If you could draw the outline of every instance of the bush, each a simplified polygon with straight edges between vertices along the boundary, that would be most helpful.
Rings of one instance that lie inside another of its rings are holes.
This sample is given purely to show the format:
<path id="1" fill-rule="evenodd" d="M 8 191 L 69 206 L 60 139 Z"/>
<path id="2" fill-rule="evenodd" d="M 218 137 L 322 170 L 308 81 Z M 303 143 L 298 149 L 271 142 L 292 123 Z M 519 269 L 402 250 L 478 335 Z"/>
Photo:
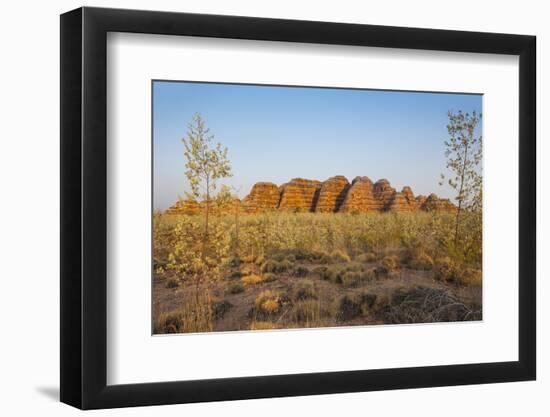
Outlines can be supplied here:
<path id="1" fill-rule="evenodd" d="M 261 266 L 261 270 L 263 273 L 270 272 L 275 272 L 277 268 L 278 262 L 273 260 L 266 260 Z"/>
<path id="2" fill-rule="evenodd" d="M 302 300 L 296 303 L 293 307 L 291 313 L 291 318 L 296 322 L 301 323 L 305 322 L 307 324 L 313 323 L 319 320 L 320 314 L 319 302 L 315 300 L 310 299 L 308 300 Z"/>
<path id="3" fill-rule="evenodd" d="M 229 291 L 230 294 L 238 294 L 244 292 L 245 290 L 244 286 L 240 283 L 235 283 L 230 286 L 228 291 Z"/>
<path id="4" fill-rule="evenodd" d="M 398 259 L 395 255 L 391 255 L 389 256 L 385 256 L 382 260 L 380 264 L 380 268 L 381 272 L 388 273 L 394 271 L 399 268 L 398 267 Z"/>
<path id="5" fill-rule="evenodd" d="M 361 273 L 361 280 L 365 282 L 370 282 L 376 280 L 378 276 L 377 269 L 378 268 L 371 268 Z"/>
<path id="6" fill-rule="evenodd" d="M 346 287 L 351 287 L 356 286 L 360 283 L 361 279 L 361 273 L 357 272 L 348 271 L 343 274 L 341 278 L 342 285 Z"/>
<path id="7" fill-rule="evenodd" d="M 380 313 L 385 311 L 390 308 L 391 302 L 390 297 L 386 294 L 377 294 L 376 298 L 371 308 L 374 313 Z"/>
<path id="8" fill-rule="evenodd" d="M 231 256 L 233 257 L 228 258 L 227 262 L 227 266 L 230 267 L 234 268 L 235 267 L 239 267 L 241 263 L 241 259 L 240 258 L 236 256 Z"/>
<path id="9" fill-rule="evenodd" d="M 267 290 L 262 292 L 256 297 L 255 302 L 255 307 L 257 312 L 262 313 L 266 315 L 270 315 L 274 314 L 278 312 L 280 307 L 280 299 L 279 294 L 270 290 Z"/>
<path id="10" fill-rule="evenodd" d="M 290 261 L 286 260 L 282 260 L 284 261 L 278 263 L 276 266 L 275 272 L 279 273 L 286 272 L 292 269 L 293 265 Z"/>
<path id="11" fill-rule="evenodd" d="M 263 274 L 263 282 L 271 282 L 276 280 L 277 279 L 277 275 L 273 273 L 268 272 Z"/>
<path id="12" fill-rule="evenodd" d="M 222 301 L 215 302 L 212 307 L 212 312 L 215 319 L 222 319 L 227 311 L 233 306 L 230 302 L 226 300 L 222 300 Z"/>
<path id="13" fill-rule="evenodd" d="M 241 282 L 246 285 L 255 285 L 263 282 L 263 278 L 260 276 L 255 274 L 251 274 L 241 278 Z"/>
<path id="14" fill-rule="evenodd" d="M 295 263 L 297 258 L 296 257 L 294 254 L 291 254 L 285 257 L 286 260 L 291 263 Z"/>
<path id="15" fill-rule="evenodd" d="M 360 298 L 353 294 L 345 294 L 338 298 L 335 302 L 335 316 L 338 321 L 345 321 L 350 320 L 359 316 L 362 314 L 361 302 Z"/>
<path id="16" fill-rule="evenodd" d="M 315 257 L 314 260 L 316 263 L 325 264 L 329 264 L 333 262 L 333 259 L 329 253 L 322 251 L 321 252 L 317 252 Z"/>
<path id="17" fill-rule="evenodd" d="M 276 329 L 276 328 L 275 324 L 270 322 L 264 321 L 255 321 L 250 324 L 250 330 L 267 330 Z"/>
<path id="18" fill-rule="evenodd" d="M 179 287 L 179 280 L 175 278 L 171 277 L 173 278 L 168 278 L 165 285 L 167 287 L 165 288 L 170 288 L 170 289 Z"/>
<path id="19" fill-rule="evenodd" d="M 316 275 L 317 275 L 322 278 L 323 278 L 328 268 L 327 266 L 318 266 L 314 268 L 313 268 L 311 272 Z"/>
<path id="20" fill-rule="evenodd" d="M 367 292 L 359 292 L 357 293 L 349 293 L 342 296 L 336 300 L 334 306 L 336 319 L 340 321 L 346 321 L 364 315 L 368 314 L 375 305 L 378 295 Z"/>
<path id="21" fill-rule="evenodd" d="M 414 257 L 408 260 L 407 264 L 409 268 L 417 270 L 430 270 L 434 267 L 434 262 L 432 258 L 424 252 L 421 252 Z"/>
<path id="22" fill-rule="evenodd" d="M 282 262 L 285 258 L 285 254 L 280 252 L 272 255 L 272 259 L 276 261 L 277 262 Z"/>
<path id="23" fill-rule="evenodd" d="M 309 269 L 306 267 L 302 266 L 298 266 L 294 271 L 294 275 L 298 277 L 304 277 L 308 275 L 309 273 Z"/>
<path id="24" fill-rule="evenodd" d="M 444 282 L 451 282 L 455 281 L 458 274 L 458 270 L 456 266 L 450 258 L 446 257 L 437 260 L 434 267 L 434 279 Z"/>
<path id="25" fill-rule="evenodd" d="M 363 266 L 361 263 L 353 262 L 346 265 L 345 268 L 346 271 L 358 272 L 363 270 Z"/>
<path id="26" fill-rule="evenodd" d="M 374 253 L 370 252 L 368 253 L 364 253 L 359 255 L 354 259 L 358 262 L 365 263 L 375 262 L 377 260 L 377 256 Z"/>
<path id="27" fill-rule="evenodd" d="M 172 311 L 174 312 L 161 313 L 156 317 L 154 325 L 154 334 L 168 334 L 179 333 L 182 326 L 182 318 L 180 313 L 176 311 Z"/>
<path id="28" fill-rule="evenodd" d="M 229 279 L 239 279 L 245 275 L 240 271 L 234 271 L 229 275 Z"/>
<path id="29" fill-rule="evenodd" d="M 333 262 L 337 263 L 342 262 L 349 262 L 351 261 L 350 257 L 347 254 L 340 250 L 334 250 L 331 254 L 331 258 Z"/>
<path id="30" fill-rule="evenodd" d="M 296 283 L 293 288 L 293 299 L 296 301 L 309 299 L 313 299 L 317 298 L 317 294 L 314 283 L 310 280 L 301 280 Z"/>
<path id="31" fill-rule="evenodd" d="M 345 271 L 345 270 L 337 266 L 332 266 L 327 268 L 322 278 L 336 284 L 341 284 L 342 282 L 342 278 Z"/>
<path id="32" fill-rule="evenodd" d="M 444 290 L 419 286 L 405 289 L 401 288 L 395 291 L 392 296 L 390 308 L 386 308 L 382 315 L 383 320 L 388 323 L 422 323 L 477 320 L 481 319 L 481 312 L 473 310 L 450 293 Z"/>

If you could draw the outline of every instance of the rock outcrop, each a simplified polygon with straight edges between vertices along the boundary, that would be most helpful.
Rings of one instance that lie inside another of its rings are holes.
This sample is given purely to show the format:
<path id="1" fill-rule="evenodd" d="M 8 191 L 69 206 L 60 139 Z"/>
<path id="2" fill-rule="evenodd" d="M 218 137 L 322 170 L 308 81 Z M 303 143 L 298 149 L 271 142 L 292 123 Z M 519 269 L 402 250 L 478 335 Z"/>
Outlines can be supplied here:
<path id="1" fill-rule="evenodd" d="M 279 188 L 276 184 L 269 182 L 260 182 L 255 184 L 254 185 L 250 193 L 243 201 L 243 208 L 246 213 L 256 213 L 261 211 L 278 209 L 280 197 Z"/>
<path id="2" fill-rule="evenodd" d="M 323 182 L 320 190 L 319 197 L 315 210 L 317 212 L 337 212 L 343 203 L 350 186 L 349 182 L 346 177 L 339 175 L 330 178 Z"/>
<path id="3" fill-rule="evenodd" d="M 427 211 L 450 212 L 455 212 L 458 208 L 453 204 L 451 203 L 449 199 L 440 199 L 433 193 L 428 196 L 424 202 L 421 207 L 422 210 Z"/>
<path id="4" fill-rule="evenodd" d="M 376 204 L 376 209 L 380 211 L 386 211 L 388 210 L 396 192 L 396 190 L 392 187 L 387 179 L 380 179 L 374 184 L 373 189 L 374 200 Z"/>
<path id="5" fill-rule="evenodd" d="M 199 203 L 193 200 L 187 199 L 179 199 L 175 204 L 165 211 L 166 214 L 180 214 L 191 215 L 198 214 L 201 209 Z"/>
<path id="6" fill-rule="evenodd" d="M 361 177 L 357 176 L 352 182 L 352 184 L 347 193 L 341 206 L 339 211 L 345 213 L 364 213 L 378 210 L 377 209 L 377 204 L 374 199 L 373 190 L 373 182 L 366 176 Z"/>
<path id="7" fill-rule="evenodd" d="M 458 208 L 448 199 L 442 199 L 433 194 L 426 196 L 420 195 L 415 197 L 411 188 L 406 186 L 398 193 L 386 179 L 381 179 L 374 183 L 366 176 L 357 176 L 350 184 L 346 177 L 339 175 L 330 178 L 323 182 L 300 178 L 295 178 L 290 181 L 279 186 L 269 182 L 261 182 L 254 184 L 249 194 L 242 202 L 236 198 L 231 207 L 233 211 L 237 209 L 249 214 L 273 210 L 283 210 L 295 212 L 344 213 L 395 212 L 433 211 L 442 212 L 455 212 Z M 166 211 L 167 214 L 198 214 L 205 203 L 189 200 L 180 200 Z M 225 209 L 216 210 L 215 204 L 211 203 L 212 212 L 225 211 Z"/>
<path id="8" fill-rule="evenodd" d="M 282 210 L 286 210 L 304 212 L 313 212 L 318 204 L 319 194 L 321 187 L 321 182 L 316 180 L 311 180 L 299 178 L 294 178 L 289 182 L 280 187 L 281 191 L 279 204 L 278 208 Z"/>
<path id="9" fill-rule="evenodd" d="M 387 209 L 388 211 L 399 212 L 409 212 L 416 211 L 419 207 L 419 206 L 410 187 L 406 186 L 402 190 L 401 192 L 395 192 L 391 200 Z"/>

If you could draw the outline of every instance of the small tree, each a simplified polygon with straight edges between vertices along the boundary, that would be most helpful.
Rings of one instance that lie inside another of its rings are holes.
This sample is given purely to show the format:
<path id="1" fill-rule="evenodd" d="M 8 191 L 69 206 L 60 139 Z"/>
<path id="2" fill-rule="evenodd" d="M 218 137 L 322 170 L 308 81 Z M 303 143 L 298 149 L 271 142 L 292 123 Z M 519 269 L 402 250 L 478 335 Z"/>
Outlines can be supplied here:
<path id="1" fill-rule="evenodd" d="M 455 220 L 454 242 L 456 247 L 460 237 L 460 226 L 461 216 L 464 210 L 481 212 L 482 184 L 481 164 L 482 160 L 482 136 L 476 134 L 476 128 L 481 120 L 481 114 L 478 115 L 475 111 L 471 114 L 460 111 L 456 113 L 448 111 L 449 122 L 447 126 L 449 139 L 445 141 L 447 162 L 446 167 L 453 175 L 447 179 L 447 184 L 457 192 L 456 200 L 458 205 Z M 442 183 L 446 179 L 442 173 Z"/>
<path id="2" fill-rule="evenodd" d="M 205 213 L 204 240 L 208 239 L 208 234 L 210 207 L 211 196 L 216 187 L 216 183 L 218 179 L 232 176 L 230 163 L 227 157 L 227 148 L 222 148 L 221 144 L 217 143 L 215 147 L 211 147 L 214 136 L 206 126 L 200 114 L 196 113 L 193 117 L 192 121 L 188 126 L 187 136 L 183 140 L 185 148 L 185 156 L 187 160 L 185 173 L 189 181 L 193 196 L 198 199 L 201 194 L 204 194 Z"/>

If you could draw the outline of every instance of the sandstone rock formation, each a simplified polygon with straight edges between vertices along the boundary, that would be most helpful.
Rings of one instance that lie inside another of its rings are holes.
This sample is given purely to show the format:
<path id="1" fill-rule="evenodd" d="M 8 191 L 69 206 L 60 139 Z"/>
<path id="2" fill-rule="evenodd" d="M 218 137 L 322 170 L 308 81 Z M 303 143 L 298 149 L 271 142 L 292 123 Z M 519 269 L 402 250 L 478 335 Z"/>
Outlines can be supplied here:
<path id="1" fill-rule="evenodd" d="M 421 206 L 422 210 L 427 211 L 452 212 L 456 212 L 457 208 L 449 199 L 440 199 L 433 193 L 429 195 Z"/>
<path id="2" fill-rule="evenodd" d="M 320 190 L 319 197 L 315 210 L 317 212 L 337 212 L 343 203 L 350 186 L 349 182 L 346 177 L 339 175 L 330 178 L 323 182 Z"/>
<path id="3" fill-rule="evenodd" d="M 410 187 L 406 186 L 399 192 L 395 192 L 388 206 L 387 210 L 394 212 L 409 212 L 416 211 L 419 207 L 419 206 Z"/>
<path id="4" fill-rule="evenodd" d="M 271 182 L 261 182 L 254 184 L 250 193 L 243 201 L 243 208 L 246 213 L 255 213 L 266 210 L 273 210 L 278 207 L 280 198 L 279 187 Z"/>
<path id="5" fill-rule="evenodd" d="M 280 186 L 269 182 L 261 182 L 254 184 L 248 196 L 242 202 L 236 198 L 231 204 L 229 211 L 234 212 L 238 209 L 251 214 L 269 210 L 286 210 L 295 212 L 356 213 L 381 212 L 412 212 L 420 210 L 424 211 L 455 212 L 458 208 L 448 199 L 441 199 L 431 193 L 428 197 L 420 195 L 415 197 L 411 188 L 406 186 L 398 193 L 386 179 L 380 179 L 374 185 L 368 177 L 360 176 L 356 177 L 350 185 L 346 177 L 339 175 L 330 178 L 323 182 L 294 177 L 291 181 Z M 167 214 L 198 214 L 204 207 L 204 202 L 199 203 L 191 200 L 180 200 L 166 211 Z M 212 213 L 227 212 L 226 208 L 218 208 L 213 201 L 211 207 Z"/>
<path id="6" fill-rule="evenodd" d="M 321 182 L 316 180 L 311 180 L 299 178 L 295 178 L 281 187 L 281 195 L 278 208 L 284 210 L 307 212 L 314 211 L 318 203 L 319 193 L 321 186 Z"/>
<path id="7" fill-rule="evenodd" d="M 165 211 L 166 214 L 179 214 L 192 215 L 200 213 L 200 205 L 196 201 L 188 199 L 179 199 L 175 204 Z"/>
<path id="8" fill-rule="evenodd" d="M 383 211 L 388 210 L 396 192 L 396 190 L 392 187 L 387 179 L 380 179 L 374 184 L 373 189 L 374 198 L 376 205 L 376 209 Z"/>
<path id="9" fill-rule="evenodd" d="M 345 213 L 363 213 L 377 210 L 377 204 L 374 200 L 373 189 L 373 182 L 366 176 L 361 177 L 357 176 L 352 182 L 352 184 L 347 193 L 339 211 Z"/>

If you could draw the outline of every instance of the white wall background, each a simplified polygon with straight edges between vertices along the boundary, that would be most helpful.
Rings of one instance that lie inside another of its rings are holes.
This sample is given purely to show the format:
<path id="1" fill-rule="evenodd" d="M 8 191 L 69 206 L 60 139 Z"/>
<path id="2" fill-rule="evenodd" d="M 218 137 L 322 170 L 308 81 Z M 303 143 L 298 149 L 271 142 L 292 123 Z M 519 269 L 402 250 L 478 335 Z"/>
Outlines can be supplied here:
<path id="1" fill-rule="evenodd" d="M 56 2 L 10 2 L 3 5 L 1 22 L 0 107 L 0 185 L 2 200 L 0 207 L 0 268 L 3 285 L 0 292 L 0 315 L 2 334 L 0 346 L 0 410 L 3 415 L 75 415 L 78 411 L 58 402 L 59 274 L 59 14 L 82 5 L 77 1 L 61 0 Z M 542 139 L 550 129 L 543 119 L 550 91 L 544 72 L 549 73 L 550 34 L 544 2 L 532 0 L 514 1 L 386 1 L 311 1 L 283 0 L 260 2 L 252 0 L 150 1 L 141 0 L 107 1 L 88 0 L 85 5 L 303 19 L 420 27 L 533 34 L 538 36 L 538 82 L 539 242 L 538 257 L 543 261 L 550 248 L 550 222 L 539 213 L 550 210 L 549 196 L 542 193 L 550 178 L 550 165 L 542 166 L 550 157 L 549 147 Z M 548 415 L 550 407 L 547 397 L 550 387 L 550 327 L 547 323 L 550 313 L 550 285 L 546 279 L 550 272 L 549 263 L 540 262 L 538 270 L 539 360 L 537 382 L 291 398 L 100 411 L 95 415 L 178 415 L 271 416 L 306 414 L 326 416 L 348 413 L 354 414 L 427 416 L 520 415 L 539 416 Z"/>

